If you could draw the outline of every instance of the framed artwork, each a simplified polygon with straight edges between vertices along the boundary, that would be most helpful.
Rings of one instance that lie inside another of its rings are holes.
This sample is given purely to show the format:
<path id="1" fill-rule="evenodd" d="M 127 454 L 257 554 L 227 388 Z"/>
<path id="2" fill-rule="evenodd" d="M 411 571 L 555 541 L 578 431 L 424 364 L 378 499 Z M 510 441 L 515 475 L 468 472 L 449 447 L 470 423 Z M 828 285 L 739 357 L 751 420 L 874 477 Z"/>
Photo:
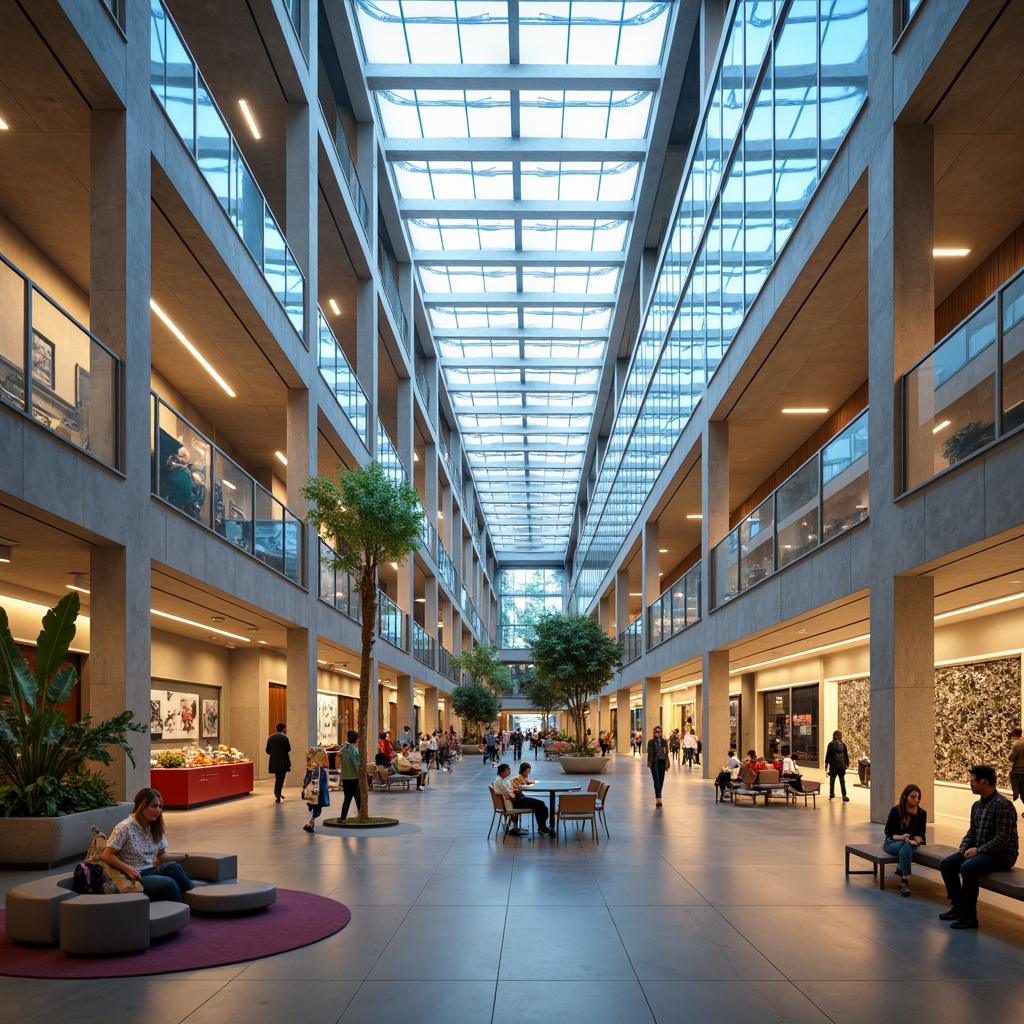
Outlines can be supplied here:
<path id="1" fill-rule="evenodd" d="M 33 381 L 43 384 L 52 390 L 55 386 L 55 344 L 37 332 L 33 330 L 32 375 Z"/>
<path id="2" fill-rule="evenodd" d="M 88 409 L 90 400 L 90 376 L 89 372 L 77 363 L 75 367 L 76 387 L 76 405 L 79 410 Z"/>
<path id="3" fill-rule="evenodd" d="M 218 736 L 219 732 L 219 701 L 204 699 L 202 702 L 202 738 L 214 738 Z"/>
<path id="4" fill-rule="evenodd" d="M 150 708 L 150 725 L 151 737 L 155 739 L 162 738 L 163 727 L 162 706 L 161 701 L 154 698 L 151 694 Z"/>
<path id="5" fill-rule="evenodd" d="M 194 694 L 163 690 L 151 690 L 151 719 L 159 713 L 160 719 L 160 738 L 165 740 L 182 739 L 196 739 L 198 735 L 199 723 L 200 702 L 198 694 Z"/>
<path id="6" fill-rule="evenodd" d="M 322 747 L 338 743 L 338 699 L 336 695 L 317 693 L 317 700 L 318 715 L 317 722 L 317 744 Z"/>

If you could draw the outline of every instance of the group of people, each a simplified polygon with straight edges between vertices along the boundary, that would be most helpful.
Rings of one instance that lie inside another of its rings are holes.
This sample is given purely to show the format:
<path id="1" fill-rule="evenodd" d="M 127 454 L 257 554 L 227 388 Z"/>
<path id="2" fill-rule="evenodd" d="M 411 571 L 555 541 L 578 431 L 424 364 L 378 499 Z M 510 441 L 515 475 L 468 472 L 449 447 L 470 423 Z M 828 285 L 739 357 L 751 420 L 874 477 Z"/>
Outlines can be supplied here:
<path id="1" fill-rule="evenodd" d="M 697 738 L 693 727 L 681 734 L 680 729 L 674 728 L 668 739 L 669 754 L 673 763 L 678 764 L 682 763 L 691 768 L 695 765 L 700 765 L 700 755 L 702 751 L 702 743 Z"/>
<path id="2" fill-rule="evenodd" d="M 530 779 L 531 767 L 530 762 L 524 761 L 520 764 L 518 774 L 512 777 L 511 768 L 507 763 L 501 763 L 497 769 L 497 777 L 492 787 L 496 792 L 508 798 L 515 809 L 528 809 L 533 812 L 539 833 L 543 835 L 551 834 L 547 824 L 549 812 L 548 806 L 542 801 L 525 795 L 524 790 L 536 783 Z M 508 835 L 527 835 L 527 830 L 517 827 L 508 829 Z"/>
<path id="3" fill-rule="evenodd" d="M 513 758 L 517 760 L 522 758 L 522 752 L 524 744 L 528 737 L 532 746 L 536 747 L 536 732 L 524 733 L 518 727 L 513 730 L 504 729 L 497 731 L 489 727 L 484 737 L 483 764 L 498 763 L 499 756 L 504 756 L 507 751 L 511 750 Z"/>

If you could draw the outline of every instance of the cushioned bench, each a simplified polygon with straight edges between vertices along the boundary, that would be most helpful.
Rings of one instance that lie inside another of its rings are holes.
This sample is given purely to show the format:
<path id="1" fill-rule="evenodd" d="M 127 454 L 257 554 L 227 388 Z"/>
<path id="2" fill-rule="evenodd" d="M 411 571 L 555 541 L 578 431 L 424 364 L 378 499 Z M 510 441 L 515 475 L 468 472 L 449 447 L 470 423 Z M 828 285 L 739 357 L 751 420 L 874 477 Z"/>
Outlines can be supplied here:
<path id="1" fill-rule="evenodd" d="M 223 882 L 199 885 L 185 894 L 185 902 L 191 910 L 197 913 L 209 915 L 236 914 L 250 912 L 263 909 L 273 904 L 276 900 L 277 891 L 274 884 L 261 881 L 245 879 L 236 879 Z"/>

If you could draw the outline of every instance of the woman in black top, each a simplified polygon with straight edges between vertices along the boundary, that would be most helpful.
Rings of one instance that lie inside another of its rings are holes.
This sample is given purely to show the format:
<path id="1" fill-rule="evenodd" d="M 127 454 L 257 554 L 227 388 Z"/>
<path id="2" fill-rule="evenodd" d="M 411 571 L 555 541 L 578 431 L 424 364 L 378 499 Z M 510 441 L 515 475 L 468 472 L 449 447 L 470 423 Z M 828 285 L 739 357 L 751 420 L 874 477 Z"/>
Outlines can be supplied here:
<path id="1" fill-rule="evenodd" d="M 668 745 L 663 736 L 661 727 L 655 727 L 653 731 L 653 738 L 648 742 L 647 751 L 647 761 L 648 767 L 652 774 L 657 807 L 662 807 L 662 789 L 666 771 L 668 766 Z"/>
<path id="2" fill-rule="evenodd" d="M 927 812 L 920 807 L 921 791 L 916 785 L 911 784 L 905 787 L 897 805 L 891 809 L 885 826 L 883 847 L 886 852 L 898 857 L 899 863 L 897 874 L 901 875 L 901 895 L 909 898 L 909 879 L 914 850 L 925 843 L 926 835 Z"/>

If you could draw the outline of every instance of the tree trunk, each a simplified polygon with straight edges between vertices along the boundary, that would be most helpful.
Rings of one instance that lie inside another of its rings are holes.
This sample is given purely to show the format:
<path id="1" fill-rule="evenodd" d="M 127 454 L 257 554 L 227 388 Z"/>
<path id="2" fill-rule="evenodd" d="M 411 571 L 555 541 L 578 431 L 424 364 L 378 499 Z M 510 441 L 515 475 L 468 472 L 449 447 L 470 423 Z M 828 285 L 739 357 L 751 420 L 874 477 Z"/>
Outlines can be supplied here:
<path id="1" fill-rule="evenodd" d="M 369 718 L 371 683 L 370 674 L 372 651 L 375 640 L 377 601 L 375 573 L 370 569 L 364 569 L 360 585 L 362 621 L 358 720 L 360 765 L 359 782 L 359 822 L 365 822 L 369 816 L 369 806 L 367 769 L 370 763 L 370 750 L 375 748 L 375 742 L 371 745 Z"/>

